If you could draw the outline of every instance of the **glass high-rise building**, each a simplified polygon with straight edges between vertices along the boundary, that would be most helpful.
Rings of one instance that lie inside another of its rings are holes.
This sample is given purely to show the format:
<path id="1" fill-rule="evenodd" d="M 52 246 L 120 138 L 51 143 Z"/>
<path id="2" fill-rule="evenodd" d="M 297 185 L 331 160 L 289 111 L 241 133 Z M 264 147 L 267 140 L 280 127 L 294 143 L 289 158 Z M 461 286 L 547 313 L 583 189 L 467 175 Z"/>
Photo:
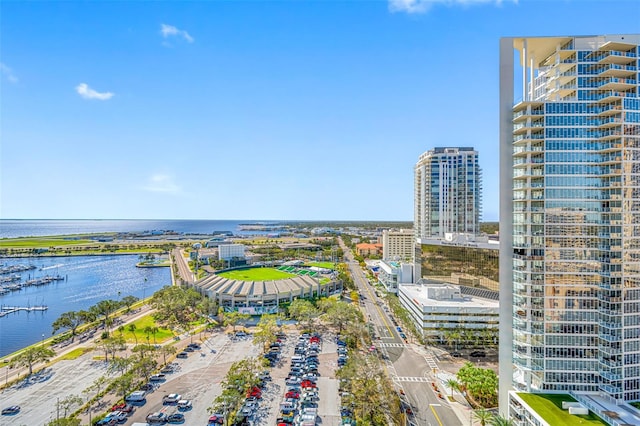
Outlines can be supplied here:
<path id="1" fill-rule="evenodd" d="M 500 366 L 501 411 L 505 413 L 509 401 L 508 390 L 547 393 L 560 392 L 598 396 L 617 403 L 640 400 L 640 93 L 638 66 L 640 35 L 608 35 L 602 36 L 507 38 L 501 39 L 500 150 L 501 166 L 500 261 L 501 303 Z"/>
<path id="2" fill-rule="evenodd" d="M 459 147 L 461 148 L 435 148 L 422 154 L 414 168 L 414 188 L 415 192 L 414 207 L 414 229 L 416 238 L 444 237 L 445 233 L 469 233 L 475 235 L 479 233 L 479 223 L 481 215 L 481 194 L 482 186 L 481 171 L 478 161 L 478 153 L 472 148 Z"/>

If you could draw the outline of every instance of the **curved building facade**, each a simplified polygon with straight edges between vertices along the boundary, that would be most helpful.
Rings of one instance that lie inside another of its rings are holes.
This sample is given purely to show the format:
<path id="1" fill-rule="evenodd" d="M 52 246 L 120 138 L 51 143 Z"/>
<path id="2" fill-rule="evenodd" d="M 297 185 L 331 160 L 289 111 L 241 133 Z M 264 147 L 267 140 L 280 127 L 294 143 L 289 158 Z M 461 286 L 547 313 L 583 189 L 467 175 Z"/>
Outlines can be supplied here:
<path id="1" fill-rule="evenodd" d="M 214 274 L 195 283 L 194 287 L 201 293 L 217 301 L 226 312 L 236 311 L 253 315 L 258 315 L 272 313 L 277 313 L 279 305 L 283 303 L 289 303 L 298 298 L 309 299 L 332 295 L 342 291 L 342 282 L 334 280 L 325 282 L 309 276 L 300 276 L 274 281 L 245 281 L 226 278 Z"/>

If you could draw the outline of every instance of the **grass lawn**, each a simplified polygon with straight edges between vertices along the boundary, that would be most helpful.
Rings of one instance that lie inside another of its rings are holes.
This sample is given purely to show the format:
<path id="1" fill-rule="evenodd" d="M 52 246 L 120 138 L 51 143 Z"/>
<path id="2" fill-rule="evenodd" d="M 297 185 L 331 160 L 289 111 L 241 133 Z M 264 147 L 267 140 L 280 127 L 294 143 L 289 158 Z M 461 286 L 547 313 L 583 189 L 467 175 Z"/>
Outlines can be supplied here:
<path id="1" fill-rule="evenodd" d="M 309 262 L 308 265 L 310 266 L 314 266 L 322 268 L 330 269 L 334 269 L 334 263 L 330 262 Z"/>
<path id="2" fill-rule="evenodd" d="M 599 418 L 599 417 L 592 413 L 588 415 L 570 415 L 567 410 L 562 410 L 562 401 L 576 401 L 571 396 L 564 394 L 542 394 L 518 393 L 517 395 L 521 398 L 548 423 L 552 425 L 563 425 L 570 426 L 574 425 L 585 426 L 599 426 L 608 424 Z"/>
<path id="3" fill-rule="evenodd" d="M 251 268 L 245 269 L 223 272 L 216 275 L 231 279 L 249 281 L 270 281 L 279 280 L 287 278 L 295 277 L 298 275 L 271 268 Z"/>
<path id="4" fill-rule="evenodd" d="M 93 350 L 92 348 L 84 347 L 80 347 L 82 348 L 77 348 L 73 350 L 61 357 L 57 359 L 56 360 L 56 361 L 61 360 L 74 360 L 81 356 L 85 353 L 89 352 Z"/>
<path id="5" fill-rule="evenodd" d="M 44 248 L 60 246 L 78 245 L 90 243 L 94 243 L 94 241 L 83 239 L 69 239 L 50 237 L 43 238 L 26 238 L 4 239 L 0 239 L 0 248 Z"/>
<path id="6" fill-rule="evenodd" d="M 125 339 L 128 343 L 135 343 L 136 339 L 137 339 L 138 344 L 147 343 L 147 333 L 144 332 L 145 327 L 149 326 L 152 327 L 158 327 L 158 331 L 155 335 L 155 342 L 160 343 L 173 338 L 174 334 L 169 330 L 158 326 L 152 316 L 149 314 L 132 323 L 136 326 L 135 335 L 128 329 L 129 325 L 127 324 L 122 334 Z M 149 342 L 154 345 L 154 335 L 149 333 Z M 120 331 L 113 331 L 114 335 L 120 335 Z"/>

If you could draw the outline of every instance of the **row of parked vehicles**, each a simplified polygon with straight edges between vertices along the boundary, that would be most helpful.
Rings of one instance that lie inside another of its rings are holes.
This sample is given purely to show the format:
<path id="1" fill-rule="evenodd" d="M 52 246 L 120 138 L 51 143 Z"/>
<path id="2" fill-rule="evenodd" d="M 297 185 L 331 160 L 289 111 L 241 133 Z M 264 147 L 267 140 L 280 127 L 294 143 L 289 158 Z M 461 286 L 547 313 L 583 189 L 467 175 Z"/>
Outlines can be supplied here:
<path id="1" fill-rule="evenodd" d="M 310 334 L 306 333 L 299 337 L 291 361 L 290 371 L 285 381 L 286 386 L 284 398 L 280 405 L 280 409 L 277 426 L 316 426 L 318 417 L 318 403 L 319 397 L 317 386 L 320 347 L 321 343 L 321 337 L 318 333 Z"/>
<path id="2" fill-rule="evenodd" d="M 336 336 L 336 341 L 338 357 L 337 363 L 338 367 L 342 367 L 346 364 L 349 357 L 348 354 L 348 349 L 346 341 L 342 340 L 340 336 Z M 343 406 L 340 411 L 341 415 L 341 421 L 342 425 L 355 425 L 356 423 L 353 415 L 353 411 L 350 407 Z"/>
<path id="3" fill-rule="evenodd" d="M 192 409 L 192 402 L 178 394 L 173 393 L 163 396 L 163 405 L 168 406 L 175 406 L 176 410 L 173 413 L 166 409 L 159 411 L 149 413 L 146 417 L 147 424 L 180 424 L 185 423 L 185 417 L 184 413 Z M 149 382 L 142 386 L 140 390 L 135 391 L 126 396 L 124 406 L 132 409 L 126 413 L 128 417 L 136 406 L 143 406 L 146 402 L 146 397 L 148 393 L 152 392 L 167 380 L 168 375 L 180 370 L 180 364 L 175 361 L 164 366 L 159 373 L 153 375 L 149 378 Z M 200 345 L 196 343 L 190 343 L 185 349 L 184 353 L 193 352 L 201 349 Z M 112 417 L 125 419 L 118 423 L 126 423 L 126 417 L 122 416 L 119 417 L 111 413 L 104 420 Z M 112 423 L 101 423 L 100 426 L 112 426 Z"/>

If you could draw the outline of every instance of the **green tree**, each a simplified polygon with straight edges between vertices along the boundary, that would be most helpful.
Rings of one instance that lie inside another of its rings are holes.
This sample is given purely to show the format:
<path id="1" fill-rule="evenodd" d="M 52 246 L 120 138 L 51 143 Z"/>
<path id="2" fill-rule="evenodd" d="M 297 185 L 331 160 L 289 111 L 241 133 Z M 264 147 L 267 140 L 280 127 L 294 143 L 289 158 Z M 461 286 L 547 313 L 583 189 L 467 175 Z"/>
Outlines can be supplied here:
<path id="1" fill-rule="evenodd" d="M 126 307 L 126 311 L 127 313 L 131 311 L 131 306 L 137 302 L 140 299 L 136 297 L 131 295 L 129 295 L 122 298 L 121 303 Z"/>
<path id="2" fill-rule="evenodd" d="M 225 312 L 224 319 L 224 325 L 227 326 L 231 325 L 233 328 L 234 333 L 237 325 L 242 322 L 246 321 L 252 317 L 249 314 L 241 313 L 237 311 L 231 312 Z"/>
<path id="3" fill-rule="evenodd" d="M 253 342 L 258 346 L 262 347 L 265 353 L 267 348 L 272 342 L 273 344 L 276 340 L 276 334 L 278 330 L 277 323 L 275 315 L 268 315 L 266 314 L 261 316 L 261 318 L 257 325 L 257 331 L 253 335 Z"/>
<path id="4" fill-rule="evenodd" d="M 363 320 L 362 314 L 356 306 L 331 298 L 325 298 L 318 302 L 319 307 L 325 314 L 323 318 L 332 326 L 337 329 L 337 333 L 341 334 L 346 326 L 349 324 L 355 323 Z"/>
<path id="5" fill-rule="evenodd" d="M 12 358 L 10 364 L 13 369 L 14 366 L 27 367 L 29 370 L 29 376 L 33 374 L 33 366 L 40 362 L 48 362 L 51 358 L 55 356 L 55 352 L 52 349 L 37 345 L 28 348 Z"/>
<path id="6" fill-rule="evenodd" d="M 502 415 L 494 415 L 489 421 L 489 425 L 492 426 L 514 426 L 514 421 L 511 419 L 506 418 L 501 416 Z"/>
<path id="7" fill-rule="evenodd" d="M 75 406 L 81 406 L 83 403 L 83 399 L 76 395 L 72 394 L 58 401 L 57 402 L 57 411 L 63 410 L 63 417 L 66 418 L 69 410 L 70 410 Z"/>
<path id="8" fill-rule="evenodd" d="M 113 382 L 113 389 L 117 394 L 122 396 L 124 399 L 126 396 L 133 387 L 135 380 L 133 374 L 128 373 L 120 376 L 116 378 Z"/>
<path id="9" fill-rule="evenodd" d="M 101 316 L 103 317 L 102 323 L 104 328 L 106 332 L 108 332 L 107 327 L 110 322 L 110 315 L 117 310 L 121 306 L 119 301 L 112 300 L 102 300 L 95 305 L 90 308 L 98 317 Z"/>
<path id="10" fill-rule="evenodd" d="M 479 421 L 481 426 L 486 426 L 489 421 L 493 418 L 493 414 L 489 411 L 483 408 L 482 408 L 475 410 L 473 413 L 473 418 L 478 421 Z"/>
<path id="11" fill-rule="evenodd" d="M 47 423 L 47 426 L 80 426 L 81 424 L 81 420 L 76 418 L 62 418 L 58 419 L 54 419 Z"/>
<path id="12" fill-rule="evenodd" d="M 137 335 L 135 332 L 137 328 L 137 326 L 133 323 L 132 323 L 127 326 L 127 330 L 133 334 L 135 342 L 135 346 L 136 345 L 138 344 L 137 339 Z"/>
<path id="13" fill-rule="evenodd" d="M 203 297 L 196 291 L 192 288 L 187 289 L 177 286 L 166 286 L 154 293 L 150 303 L 156 310 L 153 315 L 157 323 L 166 327 L 173 329 L 180 327 L 188 328 L 190 322 L 195 321 L 198 317 L 198 311 L 197 306 Z"/>
<path id="14" fill-rule="evenodd" d="M 153 327 L 151 326 L 146 326 L 143 330 L 146 336 L 147 344 L 150 344 L 150 335 L 152 334 L 156 335 L 155 334 L 153 331 Z"/>
<path id="15" fill-rule="evenodd" d="M 454 379 L 450 379 L 446 381 L 447 386 L 450 388 L 451 392 L 451 396 L 453 399 L 454 390 L 457 390 L 459 385 L 459 383 Z"/>
<path id="16" fill-rule="evenodd" d="M 72 343 L 76 335 L 76 331 L 79 326 L 84 323 L 84 318 L 75 311 L 70 311 L 61 314 L 59 318 L 54 321 L 52 325 L 53 330 L 52 334 L 54 334 L 60 329 L 69 329 L 71 332 Z"/>
<path id="17" fill-rule="evenodd" d="M 288 310 L 289 315 L 296 320 L 300 322 L 304 329 L 309 330 L 313 329 L 313 323 L 319 312 L 313 305 L 310 301 L 303 299 L 296 299 L 289 305 Z"/>
<path id="18" fill-rule="evenodd" d="M 165 345 L 160 347 L 159 352 L 162 354 L 163 358 L 163 364 L 167 363 L 166 359 L 167 355 L 171 355 L 176 353 L 177 351 L 176 347 L 171 345 Z"/>

